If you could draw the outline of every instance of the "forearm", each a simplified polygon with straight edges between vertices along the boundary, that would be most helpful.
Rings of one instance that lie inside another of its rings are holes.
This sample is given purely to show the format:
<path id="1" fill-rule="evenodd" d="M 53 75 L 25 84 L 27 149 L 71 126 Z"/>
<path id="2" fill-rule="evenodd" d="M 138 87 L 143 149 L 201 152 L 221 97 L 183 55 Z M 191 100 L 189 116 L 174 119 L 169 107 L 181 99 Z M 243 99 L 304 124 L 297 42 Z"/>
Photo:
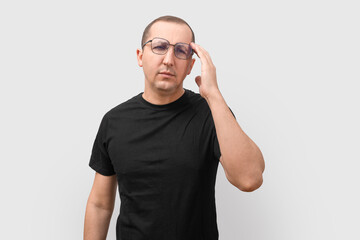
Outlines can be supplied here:
<path id="1" fill-rule="evenodd" d="M 261 185 L 262 179 L 262 173 L 264 170 L 264 160 L 261 151 L 252 140 L 248 137 L 234 118 L 220 92 L 221 91 L 215 91 L 206 99 L 212 112 L 213 117 L 220 149 L 222 155 L 223 165 L 230 179 L 237 185 L 249 186 Z"/>
<path id="2" fill-rule="evenodd" d="M 110 221 L 112 216 L 113 210 L 104 209 L 96 206 L 95 204 L 89 203 L 88 202 L 86 209 L 85 217 L 84 232 L 84 240 L 105 240 L 107 235 L 108 230 Z"/>

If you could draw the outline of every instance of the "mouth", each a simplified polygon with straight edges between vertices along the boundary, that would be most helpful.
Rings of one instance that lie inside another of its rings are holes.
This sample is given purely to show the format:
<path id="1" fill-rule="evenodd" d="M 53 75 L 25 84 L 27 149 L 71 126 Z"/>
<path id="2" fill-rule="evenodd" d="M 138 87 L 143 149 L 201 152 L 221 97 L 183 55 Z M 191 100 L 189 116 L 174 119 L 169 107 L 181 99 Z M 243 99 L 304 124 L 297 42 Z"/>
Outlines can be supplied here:
<path id="1" fill-rule="evenodd" d="M 161 72 L 160 71 L 160 75 L 166 76 L 170 77 L 168 76 L 173 76 L 175 75 L 169 72 L 163 72 L 165 71 Z"/>

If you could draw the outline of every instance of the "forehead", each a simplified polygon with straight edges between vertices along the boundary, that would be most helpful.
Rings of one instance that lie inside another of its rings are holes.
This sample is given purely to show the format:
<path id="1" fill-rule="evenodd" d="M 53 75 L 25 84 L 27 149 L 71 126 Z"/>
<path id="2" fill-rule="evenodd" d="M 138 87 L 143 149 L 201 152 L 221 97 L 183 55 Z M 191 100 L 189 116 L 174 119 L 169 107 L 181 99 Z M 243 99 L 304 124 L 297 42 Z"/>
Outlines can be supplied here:
<path id="1" fill-rule="evenodd" d="M 190 43 L 192 39 L 192 33 L 190 29 L 186 24 L 182 24 L 170 22 L 169 22 L 160 21 L 153 24 L 150 30 L 148 40 L 153 38 L 155 37 L 159 37 L 167 39 L 170 43 L 174 44 L 179 42 Z"/>

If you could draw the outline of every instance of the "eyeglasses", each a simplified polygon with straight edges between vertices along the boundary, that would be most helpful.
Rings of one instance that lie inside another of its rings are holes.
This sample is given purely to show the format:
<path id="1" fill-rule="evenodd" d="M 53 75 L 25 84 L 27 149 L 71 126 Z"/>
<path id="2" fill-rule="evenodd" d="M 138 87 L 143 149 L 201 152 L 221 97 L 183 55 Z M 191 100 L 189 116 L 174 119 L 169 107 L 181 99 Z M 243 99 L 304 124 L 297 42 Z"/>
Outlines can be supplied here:
<path id="1" fill-rule="evenodd" d="M 153 53 L 157 54 L 162 55 L 166 54 L 170 45 L 174 46 L 174 53 L 177 58 L 185 60 L 189 58 L 193 55 L 193 51 L 192 47 L 188 44 L 186 43 L 182 43 L 170 44 L 168 40 L 161 38 L 156 37 L 151 40 L 150 40 L 143 44 L 142 49 L 147 43 L 151 42 L 151 48 Z"/>

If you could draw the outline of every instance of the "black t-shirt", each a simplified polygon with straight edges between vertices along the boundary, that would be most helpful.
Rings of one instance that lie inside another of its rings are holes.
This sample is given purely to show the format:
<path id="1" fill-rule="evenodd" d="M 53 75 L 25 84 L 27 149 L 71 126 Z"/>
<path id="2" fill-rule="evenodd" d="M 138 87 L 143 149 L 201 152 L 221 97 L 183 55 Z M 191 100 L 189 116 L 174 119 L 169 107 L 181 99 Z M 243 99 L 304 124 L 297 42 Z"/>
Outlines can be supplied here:
<path id="1" fill-rule="evenodd" d="M 141 93 L 111 109 L 103 116 L 93 147 L 89 166 L 100 174 L 107 176 L 116 174 L 121 202 L 119 215 L 117 219 L 116 234 L 118 240 L 218 240 L 218 233 L 215 200 L 215 183 L 218 164 L 221 155 L 214 124 L 210 109 L 205 99 L 199 94 L 184 88 L 185 92 L 181 97 L 170 103 L 163 105 L 156 105 L 144 100 Z"/>

